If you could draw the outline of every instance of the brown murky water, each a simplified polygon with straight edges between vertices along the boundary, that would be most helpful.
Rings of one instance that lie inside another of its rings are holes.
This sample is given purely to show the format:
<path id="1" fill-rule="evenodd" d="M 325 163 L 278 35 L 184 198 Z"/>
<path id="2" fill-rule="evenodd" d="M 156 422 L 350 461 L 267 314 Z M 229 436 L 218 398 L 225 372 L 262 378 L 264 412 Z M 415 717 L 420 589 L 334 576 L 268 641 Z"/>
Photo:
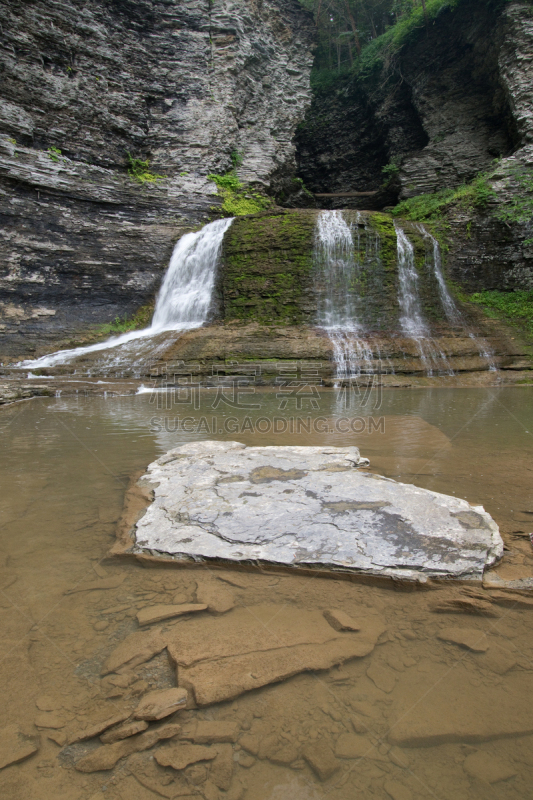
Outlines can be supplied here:
<path id="1" fill-rule="evenodd" d="M 222 704 L 178 714 L 179 720 L 228 719 L 237 721 L 241 736 L 233 748 L 233 778 L 217 789 L 207 760 L 179 772 L 156 765 L 151 750 L 121 760 L 113 770 L 85 773 L 75 770 L 76 760 L 95 749 L 98 739 L 65 747 L 68 732 L 107 712 L 110 716 L 132 706 L 147 689 L 174 686 L 174 676 L 163 653 L 116 681 L 100 678 L 101 665 L 112 649 L 137 627 L 136 612 L 149 604 L 195 601 L 196 583 L 204 569 L 148 569 L 136 564 L 106 560 L 129 477 L 171 446 L 199 437 L 235 439 L 250 444 L 357 444 L 376 472 L 483 504 L 499 523 L 509 548 L 507 562 L 516 575 L 533 573 L 533 551 L 527 535 L 533 528 L 533 389 L 518 389 L 398 390 L 370 396 L 366 405 L 342 406 L 333 392 L 322 392 L 316 409 L 309 398 L 290 397 L 284 409 L 274 391 L 243 399 L 261 404 L 259 410 L 214 405 L 215 393 L 205 394 L 200 409 L 150 402 L 150 396 L 36 400 L 0 410 L 2 440 L 0 558 L 0 668 L 1 694 L 0 754 L 39 748 L 28 759 L 0 770 L 0 796 L 15 800 L 155 800 L 159 797 L 192 797 L 270 800 L 455 798 L 527 798 L 533 781 L 533 608 L 494 601 L 485 613 L 435 612 L 450 595 L 450 589 L 414 592 L 331 579 L 226 570 L 213 580 L 232 593 L 237 606 L 250 609 L 268 602 L 278 615 L 288 608 L 308 611 L 339 607 L 357 619 L 378 615 L 386 630 L 371 653 L 326 672 L 305 673 Z M 475 652 L 438 638 L 444 628 L 468 628 L 489 644 Z M 304 756 L 313 747 L 333 760 L 332 775 L 321 779 Z M 76 592 L 93 581 L 106 581 L 110 588 Z M 177 414 L 191 418 L 178 431 Z"/>

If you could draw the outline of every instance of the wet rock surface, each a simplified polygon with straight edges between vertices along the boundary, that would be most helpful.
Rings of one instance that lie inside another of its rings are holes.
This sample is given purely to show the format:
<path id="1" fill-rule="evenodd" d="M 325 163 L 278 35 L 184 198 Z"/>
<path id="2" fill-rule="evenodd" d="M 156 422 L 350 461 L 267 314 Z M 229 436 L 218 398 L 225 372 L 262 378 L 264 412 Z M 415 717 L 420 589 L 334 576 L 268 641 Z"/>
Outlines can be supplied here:
<path id="1" fill-rule="evenodd" d="M 395 482 L 367 472 L 358 472 L 356 468 L 368 465 L 356 448 L 248 447 L 236 442 L 202 442 L 180 446 L 153 463 L 141 483 L 154 489 L 154 500 L 135 527 L 133 553 L 159 554 L 162 558 L 222 560 L 238 563 L 256 561 L 293 567 L 317 567 L 422 581 L 430 577 L 461 577 L 481 580 L 485 568 L 500 559 L 504 548 L 497 526 L 482 507 L 469 505 L 466 501 Z"/>
<path id="2" fill-rule="evenodd" d="M 101 323 L 107 323 L 151 301 L 179 235 L 207 220 L 212 208 L 221 205 L 215 184 L 207 180 L 209 173 L 223 173 L 232 166 L 231 152 L 242 153 L 241 180 L 281 186 L 294 172 L 293 132 L 310 100 L 309 79 L 313 33 L 311 16 L 294 0 L 273 0 L 246 6 L 225 1 L 212 6 L 200 0 L 170 5 L 147 0 L 130 3 L 93 1 L 79 4 L 3 2 L 5 34 L 2 62 L 3 81 L 0 120 L 0 163 L 3 267 L 0 276 L 0 318 L 3 356 L 32 355 Z M 128 157 L 149 161 L 148 172 L 163 179 L 139 183 L 127 175 Z"/>

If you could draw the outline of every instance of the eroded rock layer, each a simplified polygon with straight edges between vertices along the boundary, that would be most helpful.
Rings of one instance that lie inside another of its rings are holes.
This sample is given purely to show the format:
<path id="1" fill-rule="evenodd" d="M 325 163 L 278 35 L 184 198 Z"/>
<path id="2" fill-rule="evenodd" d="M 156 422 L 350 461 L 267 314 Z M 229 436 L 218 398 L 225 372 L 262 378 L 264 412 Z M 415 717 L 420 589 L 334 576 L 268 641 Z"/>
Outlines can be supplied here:
<path id="1" fill-rule="evenodd" d="M 170 4 L 152 0 L 82 2 L 3 2 L 2 84 L 0 110 L 0 215 L 2 231 L 0 242 L 0 320 L 4 340 L 2 355 L 31 353 L 36 344 L 64 339 L 95 324 L 111 322 L 117 315 L 129 314 L 152 299 L 174 244 L 184 231 L 206 221 L 209 211 L 220 204 L 215 184 L 206 179 L 210 173 L 225 173 L 238 158 L 240 179 L 265 186 L 281 186 L 294 172 L 293 132 L 309 101 L 310 47 L 314 36 L 310 17 L 295 0 L 271 0 L 242 4 L 196 0 Z M 164 178 L 140 183 L 126 173 L 130 158 L 150 161 L 144 171 Z"/>

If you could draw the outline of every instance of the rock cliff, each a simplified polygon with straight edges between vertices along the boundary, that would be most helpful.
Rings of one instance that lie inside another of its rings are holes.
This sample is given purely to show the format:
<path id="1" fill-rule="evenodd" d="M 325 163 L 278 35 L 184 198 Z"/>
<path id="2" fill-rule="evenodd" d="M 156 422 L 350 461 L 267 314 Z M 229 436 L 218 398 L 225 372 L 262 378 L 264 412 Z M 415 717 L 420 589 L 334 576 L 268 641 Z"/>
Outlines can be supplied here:
<path id="1" fill-rule="evenodd" d="M 445 6 L 428 27 L 414 32 L 409 42 L 396 52 L 370 53 L 363 59 L 360 70 L 326 85 L 318 83 L 311 107 L 297 133 L 299 174 L 312 192 L 327 193 L 381 190 L 384 182 L 382 168 L 391 163 L 401 164 L 399 176 L 386 193 L 380 192 L 377 198 L 366 197 L 321 199 L 322 205 L 381 208 L 388 202 L 457 185 L 472 178 L 496 157 L 509 155 L 515 147 L 527 140 L 530 121 L 528 67 L 531 39 L 529 2 L 507 4 L 475 0 L 461 3 L 456 7 Z"/>
<path id="2" fill-rule="evenodd" d="M 312 19 L 295 0 L 255 0 L 236 4 L 228 0 L 94 0 L 70 2 L 2 0 L 0 136 L 0 296 L 1 356 L 14 356 L 52 347 L 80 331 L 131 312 L 153 297 L 176 240 L 187 230 L 206 221 L 220 200 L 208 174 L 226 172 L 236 159 L 240 180 L 275 191 L 294 175 L 294 131 L 309 102 L 313 36 Z M 132 158 L 142 160 L 140 182 L 127 173 Z"/>

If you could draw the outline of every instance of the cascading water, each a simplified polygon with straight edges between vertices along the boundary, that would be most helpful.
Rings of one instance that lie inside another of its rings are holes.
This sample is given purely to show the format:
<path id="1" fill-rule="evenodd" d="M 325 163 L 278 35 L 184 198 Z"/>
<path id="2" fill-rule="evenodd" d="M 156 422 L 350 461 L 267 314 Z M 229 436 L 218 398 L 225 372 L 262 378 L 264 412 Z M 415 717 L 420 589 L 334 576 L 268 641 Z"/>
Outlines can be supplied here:
<path id="1" fill-rule="evenodd" d="M 145 340 L 167 331 L 184 331 L 202 326 L 206 320 L 211 304 L 217 264 L 224 235 L 232 223 L 233 217 L 209 223 L 196 233 L 189 233 L 180 238 L 174 249 L 156 301 L 154 313 L 150 327 L 124 334 L 94 345 L 61 351 L 33 360 L 22 361 L 17 367 L 46 368 L 67 363 L 80 356 L 99 351 L 110 351 L 99 368 L 114 368 L 127 363 L 139 353 L 139 340 Z M 156 348 L 149 342 L 142 355 L 154 355 L 165 343 Z"/>
<path id="2" fill-rule="evenodd" d="M 318 216 L 316 229 L 314 258 L 319 286 L 317 294 L 318 310 L 317 324 L 326 331 L 332 343 L 337 377 L 341 381 L 361 374 L 361 372 L 373 372 L 373 353 L 369 345 L 362 336 L 363 328 L 358 319 L 361 300 L 356 288 L 359 266 L 356 258 L 359 254 L 359 248 L 354 247 L 353 232 L 340 211 L 321 211 Z"/>
<path id="3" fill-rule="evenodd" d="M 395 221 L 394 225 L 397 239 L 397 259 L 399 286 L 398 299 L 401 311 L 400 326 L 405 335 L 414 341 L 418 350 L 420 357 L 428 375 L 432 375 L 434 369 L 449 375 L 454 374 L 443 352 L 434 343 L 431 337 L 429 326 L 423 314 L 419 289 L 419 278 L 415 263 L 414 247 L 402 229 Z M 442 273 L 440 273 L 443 285 L 450 303 L 454 306 L 453 301 L 447 292 Z M 441 302 L 444 307 L 443 299 L 441 294 Z"/>
<path id="4" fill-rule="evenodd" d="M 479 351 L 479 355 L 487 361 L 491 371 L 497 371 L 492 352 L 490 347 L 486 341 L 467 329 L 466 322 L 464 318 L 450 294 L 443 275 L 441 254 L 440 247 L 436 238 L 421 225 L 416 225 L 423 237 L 430 241 L 432 248 L 432 265 L 434 274 L 437 282 L 440 300 L 448 320 L 451 324 L 467 330 L 468 335 L 476 344 Z"/>

